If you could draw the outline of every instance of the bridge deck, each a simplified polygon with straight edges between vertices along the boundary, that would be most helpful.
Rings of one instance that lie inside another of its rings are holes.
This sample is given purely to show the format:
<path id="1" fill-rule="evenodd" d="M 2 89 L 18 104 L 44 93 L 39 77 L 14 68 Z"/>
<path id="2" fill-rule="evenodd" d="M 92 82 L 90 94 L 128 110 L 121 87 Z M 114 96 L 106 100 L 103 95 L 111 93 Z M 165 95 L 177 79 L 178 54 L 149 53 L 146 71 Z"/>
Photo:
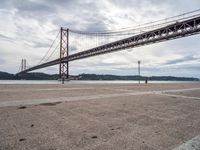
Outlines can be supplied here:
<path id="1" fill-rule="evenodd" d="M 70 149 L 74 150 L 99 149 L 146 149 L 159 150 L 157 149 L 167 150 L 175 148 L 200 134 L 200 84 L 151 84 L 139 86 L 135 84 L 69 84 L 63 85 L 0 85 L 0 149 Z"/>

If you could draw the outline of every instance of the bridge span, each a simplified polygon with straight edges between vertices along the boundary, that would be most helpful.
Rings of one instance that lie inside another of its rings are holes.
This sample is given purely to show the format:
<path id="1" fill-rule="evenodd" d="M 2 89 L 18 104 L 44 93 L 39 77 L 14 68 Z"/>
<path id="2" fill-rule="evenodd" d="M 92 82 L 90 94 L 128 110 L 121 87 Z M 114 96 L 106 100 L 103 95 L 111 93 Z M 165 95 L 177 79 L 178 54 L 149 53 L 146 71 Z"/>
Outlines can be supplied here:
<path id="1" fill-rule="evenodd" d="M 184 37 L 189 36 L 200 33 L 200 14 L 192 16 L 188 17 L 187 17 L 180 20 L 175 20 L 167 23 L 154 25 L 149 27 L 150 30 L 138 33 L 127 38 L 126 38 L 105 44 L 96 47 L 83 51 L 73 54 L 69 55 L 68 50 L 69 52 L 69 33 L 70 29 L 61 28 L 60 33 L 61 33 L 60 42 L 60 58 L 38 65 L 32 67 L 21 71 L 21 72 L 18 73 L 20 74 L 39 69 L 55 65 L 60 64 L 60 77 L 65 76 L 67 79 L 69 74 L 68 67 L 68 62 L 76 60 L 85 58 L 104 54 L 118 51 L 137 47 L 164 41 L 171 40 Z"/>

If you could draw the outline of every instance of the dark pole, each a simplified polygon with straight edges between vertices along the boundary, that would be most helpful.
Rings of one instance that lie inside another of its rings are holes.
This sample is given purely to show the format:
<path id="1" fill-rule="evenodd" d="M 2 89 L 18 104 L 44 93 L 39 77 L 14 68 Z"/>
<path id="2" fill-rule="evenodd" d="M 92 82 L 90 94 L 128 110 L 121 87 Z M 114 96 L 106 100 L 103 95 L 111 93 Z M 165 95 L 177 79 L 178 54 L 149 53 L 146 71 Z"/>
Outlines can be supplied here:
<path id="1" fill-rule="evenodd" d="M 59 78 L 61 79 L 62 78 L 61 71 L 61 64 L 62 50 L 62 30 L 63 30 L 61 26 L 60 33 L 60 58 L 59 71 Z"/>
<path id="2" fill-rule="evenodd" d="M 140 83 L 140 65 L 141 61 L 138 61 L 138 71 L 139 81 L 139 85 Z"/>
<path id="3" fill-rule="evenodd" d="M 67 29 L 67 58 L 69 54 L 69 29 Z M 67 79 L 69 79 L 69 62 L 67 60 Z"/>

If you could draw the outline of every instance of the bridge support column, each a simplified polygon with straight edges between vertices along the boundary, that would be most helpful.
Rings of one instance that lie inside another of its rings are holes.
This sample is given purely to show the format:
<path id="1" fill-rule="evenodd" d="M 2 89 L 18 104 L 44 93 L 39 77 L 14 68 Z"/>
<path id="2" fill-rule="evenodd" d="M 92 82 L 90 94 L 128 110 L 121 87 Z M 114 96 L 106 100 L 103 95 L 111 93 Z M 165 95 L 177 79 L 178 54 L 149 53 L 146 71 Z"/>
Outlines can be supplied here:
<path id="1" fill-rule="evenodd" d="M 69 53 L 68 54 L 69 44 L 69 29 L 63 29 L 61 26 L 60 33 L 60 59 L 59 74 L 59 78 L 64 81 L 66 78 L 68 81 L 69 77 L 69 63 L 67 62 L 61 62 L 61 58 L 66 57 L 67 57 Z"/>
<path id="2" fill-rule="evenodd" d="M 27 70 L 26 69 L 26 59 L 22 59 L 21 62 L 21 71 Z"/>

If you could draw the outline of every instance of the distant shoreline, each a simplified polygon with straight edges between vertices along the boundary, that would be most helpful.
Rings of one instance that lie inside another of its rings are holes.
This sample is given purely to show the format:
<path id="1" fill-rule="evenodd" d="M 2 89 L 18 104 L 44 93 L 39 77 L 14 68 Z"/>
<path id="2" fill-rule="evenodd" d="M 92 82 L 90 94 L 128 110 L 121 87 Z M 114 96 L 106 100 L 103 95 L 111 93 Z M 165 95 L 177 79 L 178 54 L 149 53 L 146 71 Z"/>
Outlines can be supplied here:
<path id="1" fill-rule="evenodd" d="M 86 80 L 92 81 L 90 80 L 97 81 L 102 81 L 100 80 L 107 81 L 138 81 L 139 79 L 142 81 L 148 80 L 149 81 L 200 81 L 200 79 L 199 78 L 189 77 L 184 77 L 166 76 L 149 76 L 151 77 L 143 76 L 134 75 L 130 76 L 130 75 L 125 76 L 113 75 L 105 74 L 101 75 L 95 74 L 81 74 L 79 75 L 72 75 L 70 76 L 70 80 L 81 80 L 88 81 Z M 0 72 L 0 80 L 57 80 L 59 79 L 59 75 L 57 74 L 51 74 L 53 75 L 42 73 L 27 73 L 22 75 L 18 75 L 12 74 L 5 72 Z"/>

